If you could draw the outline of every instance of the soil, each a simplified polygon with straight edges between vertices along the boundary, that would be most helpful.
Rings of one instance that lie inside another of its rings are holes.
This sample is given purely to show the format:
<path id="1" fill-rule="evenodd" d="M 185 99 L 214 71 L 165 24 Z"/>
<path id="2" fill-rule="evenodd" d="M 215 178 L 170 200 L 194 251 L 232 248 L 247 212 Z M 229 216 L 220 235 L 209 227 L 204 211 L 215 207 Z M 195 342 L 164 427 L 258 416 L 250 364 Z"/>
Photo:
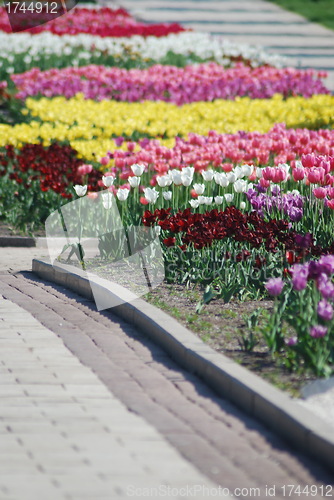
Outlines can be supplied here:
<path id="1" fill-rule="evenodd" d="M 262 377 L 274 385 L 295 397 L 300 397 L 300 389 L 309 382 L 317 378 L 312 374 L 302 374 L 290 373 L 286 368 L 281 357 L 274 358 L 269 352 L 266 344 L 261 334 L 261 328 L 266 320 L 266 314 L 270 314 L 272 310 L 272 304 L 271 300 L 249 301 L 241 302 L 233 300 L 227 304 L 221 299 L 213 299 L 210 303 L 205 305 L 200 314 L 196 313 L 196 307 L 202 296 L 203 292 L 198 286 L 188 289 L 182 285 L 168 284 L 164 283 L 143 298 L 175 318 L 215 350 L 233 359 L 238 363 Z M 251 328 L 247 319 L 258 309 L 262 310 L 259 315 L 258 324 Z M 244 339 L 249 339 L 251 332 L 256 343 L 252 350 L 246 351 Z"/>
<path id="2" fill-rule="evenodd" d="M 39 229 L 31 232 L 23 232 L 16 229 L 11 226 L 0 221 L 0 237 L 19 236 L 26 236 L 43 237 L 45 236 L 45 232 L 44 228 Z"/>

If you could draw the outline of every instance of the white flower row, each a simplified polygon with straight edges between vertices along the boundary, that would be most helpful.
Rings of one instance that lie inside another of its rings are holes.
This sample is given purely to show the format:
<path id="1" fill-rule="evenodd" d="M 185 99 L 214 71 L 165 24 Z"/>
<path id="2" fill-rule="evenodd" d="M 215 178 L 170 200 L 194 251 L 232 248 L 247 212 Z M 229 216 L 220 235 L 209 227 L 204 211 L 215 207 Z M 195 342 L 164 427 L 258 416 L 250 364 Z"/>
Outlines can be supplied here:
<path id="1" fill-rule="evenodd" d="M 261 48 L 231 42 L 221 37 L 198 32 L 184 32 L 177 34 L 171 34 L 165 37 L 144 37 L 137 35 L 130 38 L 122 37 L 100 37 L 86 34 L 57 36 L 49 32 L 43 32 L 36 35 L 25 33 L 0 33 L 0 43 L 1 49 L 0 62 L 2 58 L 10 63 L 14 61 L 15 55 L 24 55 L 24 61 L 28 64 L 44 56 L 53 56 L 71 55 L 73 51 L 80 51 L 76 55 L 78 59 L 90 59 L 92 47 L 98 55 L 106 52 L 110 55 L 116 56 L 136 54 L 142 58 L 147 58 L 159 61 L 166 56 L 169 51 L 187 56 L 193 54 L 205 60 L 212 58 L 220 64 L 224 65 L 229 62 L 228 58 L 241 56 L 252 61 L 253 65 L 269 64 L 273 66 L 280 67 L 288 64 L 287 59 L 280 56 L 268 53 Z"/>

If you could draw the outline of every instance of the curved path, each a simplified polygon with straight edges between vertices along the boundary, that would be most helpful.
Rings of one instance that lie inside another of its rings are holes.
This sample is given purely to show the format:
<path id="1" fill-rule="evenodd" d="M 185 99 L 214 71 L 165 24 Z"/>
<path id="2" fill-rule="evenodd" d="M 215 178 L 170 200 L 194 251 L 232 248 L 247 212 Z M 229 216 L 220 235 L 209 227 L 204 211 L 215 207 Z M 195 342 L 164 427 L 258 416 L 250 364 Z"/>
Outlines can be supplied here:
<path id="1" fill-rule="evenodd" d="M 0 358 L 0 429 L 1 435 L 0 462 L 0 500 L 26 500 L 32 498 L 90 500 L 139 497 L 149 488 L 172 488 L 164 498 L 184 498 L 185 488 L 197 498 L 217 497 L 218 485 L 229 490 L 231 496 L 267 498 L 266 488 L 275 488 L 275 499 L 285 499 L 283 485 L 318 485 L 320 498 L 320 486 L 331 484 L 331 476 L 315 463 L 290 449 L 286 444 L 261 425 L 212 392 L 196 377 L 179 368 L 164 352 L 132 327 L 109 312 L 98 313 L 93 303 L 61 287 L 40 281 L 32 273 L 18 269 L 29 269 L 32 255 L 43 256 L 44 249 L 0 249 Z"/>
<path id="2" fill-rule="evenodd" d="M 329 76 L 326 82 L 328 87 L 334 92 L 334 31 L 308 21 L 299 15 L 286 11 L 274 4 L 263 0 L 118 0 L 117 3 L 128 9 L 135 15 L 149 22 L 179 22 L 185 26 L 199 31 L 218 34 L 234 42 L 263 46 L 270 52 L 286 56 L 293 67 L 310 68 L 328 71 Z M 109 0 L 98 0 L 107 4 Z"/>

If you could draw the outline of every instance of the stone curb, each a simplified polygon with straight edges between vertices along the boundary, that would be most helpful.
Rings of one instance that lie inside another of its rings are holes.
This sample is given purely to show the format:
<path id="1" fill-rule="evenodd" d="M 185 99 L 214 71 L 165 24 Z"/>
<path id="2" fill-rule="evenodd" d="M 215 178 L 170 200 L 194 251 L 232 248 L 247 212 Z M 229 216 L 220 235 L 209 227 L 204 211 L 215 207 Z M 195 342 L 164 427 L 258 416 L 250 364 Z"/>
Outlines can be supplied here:
<path id="1" fill-rule="evenodd" d="M 88 298 L 93 299 L 92 287 L 105 295 L 108 303 L 118 304 L 111 311 L 142 331 L 163 348 L 178 363 L 189 371 L 196 374 L 221 396 L 228 399 L 240 408 L 262 422 L 305 454 L 312 456 L 334 471 L 334 436 L 332 427 L 301 406 L 289 396 L 225 356 L 216 352 L 204 343 L 189 330 L 159 309 L 138 298 L 129 303 L 122 300 L 119 286 L 97 277 L 89 280 L 85 272 L 70 266 L 58 263 L 53 266 L 46 261 L 34 259 L 32 263 L 32 271 L 43 279 L 54 282 L 72 290 Z"/>
<path id="2" fill-rule="evenodd" d="M 31 237 L 9 236 L 4 236 L 0 237 L 0 247 L 33 247 L 37 246 L 35 238 Z"/>

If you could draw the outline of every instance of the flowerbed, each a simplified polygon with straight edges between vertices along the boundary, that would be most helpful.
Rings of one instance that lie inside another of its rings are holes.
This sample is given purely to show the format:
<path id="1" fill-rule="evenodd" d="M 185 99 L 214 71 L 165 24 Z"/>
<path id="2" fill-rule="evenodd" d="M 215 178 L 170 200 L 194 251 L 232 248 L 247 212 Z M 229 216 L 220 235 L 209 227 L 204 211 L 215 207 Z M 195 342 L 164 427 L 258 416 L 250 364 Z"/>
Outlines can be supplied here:
<path id="1" fill-rule="evenodd" d="M 98 145 L 102 141 L 111 146 L 110 138 L 124 136 L 130 139 L 137 139 L 141 137 L 159 137 L 173 139 L 176 135 L 186 136 L 190 131 L 205 135 L 211 130 L 221 133 L 235 133 L 241 128 L 245 131 L 267 132 L 278 122 L 285 122 L 288 127 L 315 129 L 321 127 L 332 127 L 334 119 L 334 97 L 330 95 L 315 95 L 308 99 L 300 97 L 284 99 L 279 94 L 270 99 L 262 99 L 238 98 L 234 101 L 197 102 L 178 106 L 171 103 L 147 101 L 140 103 L 86 100 L 78 93 L 77 96 L 68 100 L 62 97 L 34 99 L 28 98 L 26 102 L 26 112 L 33 118 L 30 123 L 18 124 L 14 126 L 0 125 L 0 147 L 10 143 L 16 146 L 28 142 L 35 143 L 41 141 L 47 146 L 53 140 L 68 141 L 86 157 L 103 153 L 109 146 L 102 152 Z"/>
<path id="2" fill-rule="evenodd" d="M 44 72 L 36 68 L 22 74 L 13 75 L 12 79 L 18 91 L 15 97 L 22 99 L 38 95 L 49 97 L 61 95 L 67 98 L 73 97 L 79 92 L 83 94 L 86 99 L 100 100 L 110 100 L 134 102 L 147 100 L 171 102 L 178 105 L 199 101 L 212 101 L 218 99 L 233 99 L 238 96 L 248 96 L 252 98 L 262 99 L 271 98 L 275 94 L 280 94 L 286 97 L 300 95 L 304 97 L 310 97 L 316 94 L 330 94 L 313 70 L 296 70 L 292 68 L 277 69 L 263 66 L 254 69 L 241 63 L 232 68 L 226 69 L 216 63 L 207 63 L 181 68 L 170 66 L 155 65 L 145 70 L 135 69 L 127 70 L 119 68 L 108 68 L 104 66 L 91 65 L 78 68 L 52 69 Z"/>
<path id="3" fill-rule="evenodd" d="M 204 33 L 188 32 L 172 33 L 164 37 L 144 36 L 136 35 L 129 37 L 102 37 L 81 33 L 75 36 L 67 35 L 58 36 L 46 31 L 35 35 L 25 32 L 13 35 L 9 33 L 0 32 L 0 79 L 8 78 L 10 74 L 23 72 L 34 67 L 38 67 L 43 70 L 51 68 L 61 68 L 69 66 L 83 66 L 89 63 L 102 64 L 109 66 L 136 67 L 145 67 L 158 63 L 164 63 L 184 66 L 192 62 L 214 61 L 223 66 L 229 66 L 236 61 L 242 61 L 252 66 L 267 65 L 280 67 L 285 62 L 284 58 L 267 53 L 260 48 L 233 43 L 219 37 L 214 37 Z"/>
<path id="4" fill-rule="evenodd" d="M 97 8 L 81 8 L 77 7 L 66 14 L 39 26 L 30 29 L 28 33 L 36 34 L 47 31 L 59 36 L 66 35 L 75 35 L 85 33 L 102 37 L 126 37 L 135 35 L 148 36 L 165 36 L 171 33 L 177 33 L 186 30 L 177 23 L 169 24 L 162 23 L 150 25 L 136 21 L 125 9 L 112 9 L 107 7 Z M 0 7 L 0 30 L 7 33 L 12 32 L 7 13 L 4 7 Z"/>
<path id="5" fill-rule="evenodd" d="M 333 340 L 334 208 L 334 97 L 323 84 L 324 73 L 281 67 L 279 59 L 255 49 L 230 44 L 217 37 L 183 31 L 181 26 L 147 26 L 133 19 L 125 10 L 79 9 L 29 33 L 0 33 L 0 41 L 4 48 L 0 61 L 0 98 L 4 116 L 17 106 L 17 112 L 0 125 L 0 220 L 24 228 L 44 222 L 49 213 L 70 200 L 87 196 L 86 200 L 96 204 L 102 189 L 101 219 L 108 221 L 114 201 L 127 232 L 140 224 L 144 235 L 158 234 L 161 242 L 167 282 L 203 288 L 196 308 L 198 313 L 215 300 L 259 300 L 273 296 L 273 312 L 258 332 L 269 353 L 289 370 L 327 376 L 334 372 Z M 99 237 L 100 258 L 115 257 L 108 250 L 108 243 L 118 241 L 117 256 L 123 242 L 108 232 Z M 84 264 L 85 256 L 80 241 L 66 249 Z M 244 350 L 253 350 L 257 341 L 251 331 L 243 339 Z M 260 313 L 255 312 L 249 324 L 254 326 Z"/>

